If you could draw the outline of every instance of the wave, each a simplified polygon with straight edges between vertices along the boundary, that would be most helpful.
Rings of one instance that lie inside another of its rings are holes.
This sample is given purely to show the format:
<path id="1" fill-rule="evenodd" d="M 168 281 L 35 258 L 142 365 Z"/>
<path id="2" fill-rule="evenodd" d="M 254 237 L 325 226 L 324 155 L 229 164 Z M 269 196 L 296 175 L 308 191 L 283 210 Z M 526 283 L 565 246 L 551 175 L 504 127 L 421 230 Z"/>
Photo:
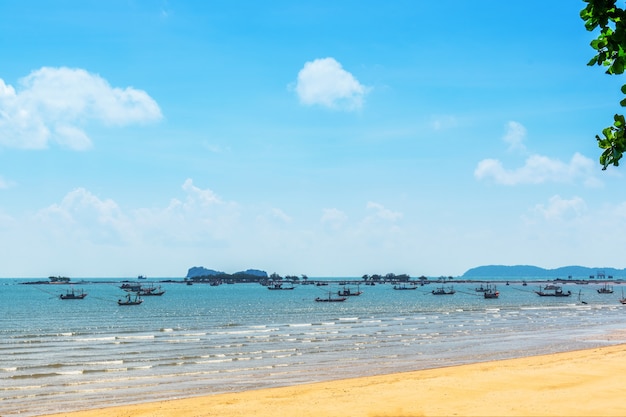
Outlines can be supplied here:
<path id="1" fill-rule="evenodd" d="M 130 335 L 128 336 L 115 336 L 115 340 L 134 340 L 132 339 L 141 340 L 153 339 L 156 337 L 153 335 Z"/>
<path id="2" fill-rule="evenodd" d="M 164 341 L 167 343 L 192 343 L 201 341 L 202 340 L 198 338 L 196 339 L 171 339 Z"/>

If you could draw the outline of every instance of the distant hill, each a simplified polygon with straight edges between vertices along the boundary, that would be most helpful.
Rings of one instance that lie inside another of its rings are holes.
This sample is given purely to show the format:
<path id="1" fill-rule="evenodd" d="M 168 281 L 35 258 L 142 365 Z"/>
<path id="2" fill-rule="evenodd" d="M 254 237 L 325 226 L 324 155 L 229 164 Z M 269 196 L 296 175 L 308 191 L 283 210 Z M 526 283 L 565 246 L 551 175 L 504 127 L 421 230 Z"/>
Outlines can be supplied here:
<path id="1" fill-rule="evenodd" d="M 566 278 L 571 277 L 574 279 L 586 279 L 592 276 L 595 278 L 602 278 L 602 273 L 606 277 L 626 277 L 626 269 L 620 269 L 605 267 L 600 268 L 596 267 L 571 266 L 567 266 L 554 269 L 546 269 L 535 266 L 527 265 L 517 265 L 513 266 L 499 265 L 489 265 L 487 266 L 481 266 L 470 269 L 463 274 L 463 278 L 499 277 L 550 278 Z"/>

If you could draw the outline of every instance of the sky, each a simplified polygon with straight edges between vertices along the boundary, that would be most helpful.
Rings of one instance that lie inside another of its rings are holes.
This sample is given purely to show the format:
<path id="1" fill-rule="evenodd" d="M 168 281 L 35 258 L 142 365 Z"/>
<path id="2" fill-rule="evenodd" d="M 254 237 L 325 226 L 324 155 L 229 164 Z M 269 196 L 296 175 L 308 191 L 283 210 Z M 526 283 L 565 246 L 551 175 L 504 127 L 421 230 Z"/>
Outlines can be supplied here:
<path id="1" fill-rule="evenodd" d="M 447 1 L 213 1 L 172 0 L 46 1 L 0 1 L 0 277 L 135 277 L 184 277 L 190 267 L 200 266 L 230 273 L 252 268 L 278 274 L 317 277 L 359 277 L 365 274 L 408 274 L 412 276 L 457 276 L 480 265 L 534 265 L 550 269 L 569 265 L 626 268 L 626 200 L 624 167 L 601 170 L 596 137 L 620 110 L 622 77 L 606 75 L 601 67 L 588 67 L 594 34 L 586 31 L 578 13 L 585 3 L 535 0 L 512 2 L 451 0 Z"/>

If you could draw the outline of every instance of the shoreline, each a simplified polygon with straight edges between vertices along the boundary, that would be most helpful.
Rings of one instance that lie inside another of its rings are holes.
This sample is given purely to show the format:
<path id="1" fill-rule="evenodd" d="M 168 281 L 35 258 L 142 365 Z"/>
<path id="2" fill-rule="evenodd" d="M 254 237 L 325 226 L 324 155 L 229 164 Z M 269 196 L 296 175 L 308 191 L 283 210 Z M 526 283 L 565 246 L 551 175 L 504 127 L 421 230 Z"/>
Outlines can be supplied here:
<path id="1" fill-rule="evenodd" d="M 626 383 L 626 343 L 610 346 L 543 355 L 484 362 L 431 369 L 256 390 L 212 395 L 44 415 L 38 417 L 206 417 L 210 416 L 233 417 L 247 416 L 274 417 L 277 413 L 287 416 L 381 417 L 436 416 L 460 415 L 467 416 L 558 416 L 626 416 L 626 402 L 621 399 L 622 388 Z"/>

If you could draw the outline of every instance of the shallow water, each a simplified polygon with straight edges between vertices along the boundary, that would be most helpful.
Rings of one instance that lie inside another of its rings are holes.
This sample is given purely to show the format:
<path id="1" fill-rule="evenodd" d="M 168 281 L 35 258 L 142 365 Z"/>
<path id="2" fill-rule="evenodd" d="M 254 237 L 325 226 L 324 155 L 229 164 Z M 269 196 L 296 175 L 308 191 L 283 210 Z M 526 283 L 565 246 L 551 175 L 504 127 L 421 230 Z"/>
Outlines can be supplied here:
<path id="1" fill-rule="evenodd" d="M 519 283 L 499 287 L 500 299 L 487 300 L 469 284 L 455 284 L 456 295 L 432 296 L 433 284 L 409 291 L 395 291 L 391 285 L 361 286 L 363 294 L 341 303 L 315 303 L 314 298 L 342 287 L 299 286 L 290 291 L 269 291 L 258 284 L 210 285 L 159 284 L 167 291 L 162 297 L 146 297 L 142 305 L 122 308 L 115 303 L 123 294 L 117 282 L 74 285 L 90 294 L 83 300 L 61 300 L 57 297 L 69 287 L 52 285 L 17 285 L 18 280 L 0 279 L 0 416 L 28 416 L 109 405 L 250 389 L 411 370 L 585 348 L 624 342 L 605 335 L 624 328 L 625 307 L 618 302 L 620 285 L 612 295 L 597 294 L 598 285 L 565 285 L 574 294 L 568 298 L 538 297 L 533 291 L 537 286 L 524 287 Z"/>

